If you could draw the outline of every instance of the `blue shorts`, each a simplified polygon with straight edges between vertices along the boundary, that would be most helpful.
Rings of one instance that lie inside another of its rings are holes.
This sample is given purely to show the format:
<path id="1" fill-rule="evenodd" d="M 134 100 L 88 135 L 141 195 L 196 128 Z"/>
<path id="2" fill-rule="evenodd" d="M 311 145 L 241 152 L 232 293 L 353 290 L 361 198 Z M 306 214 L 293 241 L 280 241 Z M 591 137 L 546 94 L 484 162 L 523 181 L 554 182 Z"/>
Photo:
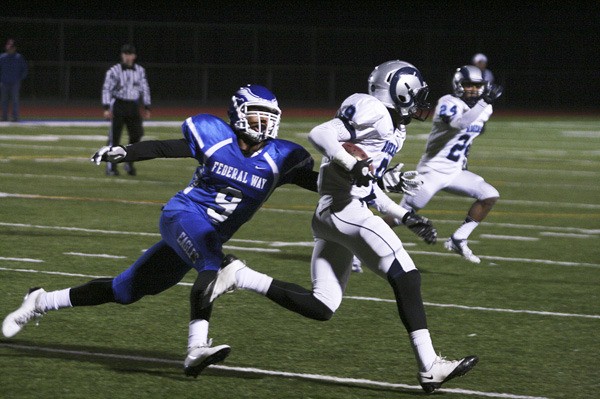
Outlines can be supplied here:
<path id="1" fill-rule="evenodd" d="M 212 225 L 203 215 L 191 212 L 173 211 L 164 211 L 161 216 L 160 223 L 161 241 L 154 245 L 126 270 L 113 279 L 112 287 L 117 302 L 123 304 L 133 303 L 146 295 L 155 295 L 175 285 L 193 268 L 200 272 L 206 270 L 218 270 L 224 257 L 222 250 L 222 240 Z"/>

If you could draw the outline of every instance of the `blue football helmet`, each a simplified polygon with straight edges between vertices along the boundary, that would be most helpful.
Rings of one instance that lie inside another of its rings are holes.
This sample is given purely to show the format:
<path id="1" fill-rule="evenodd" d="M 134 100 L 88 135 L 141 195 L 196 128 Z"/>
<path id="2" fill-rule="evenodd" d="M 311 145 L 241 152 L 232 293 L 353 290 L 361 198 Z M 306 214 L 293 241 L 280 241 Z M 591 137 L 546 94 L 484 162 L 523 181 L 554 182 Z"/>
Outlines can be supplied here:
<path id="1" fill-rule="evenodd" d="M 273 93 L 266 88 L 259 85 L 249 84 L 238 89 L 232 98 L 232 102 L 228 110 L 228 115 L 230 119 L 230 125 L 235 131 L 254 143 L 258 143 L 277 136 L 280 123 L 281 113 L 277 100 Z"/>
<path id="2" fill-rule="evenodd" d="M 452 84 L 454 96 L 463 99 L 468 106 L 473 107 L 484 93 L 488 86 L 488 83 L 485 79 L 481 70 L 477 67 L 470 65 L 466 65 L 457 69 L 453 77 Z M 476 86 L 477 90 L 474 94 L 465 92 L 464 85 Z"/>
<path id="3" fill-rule="evenodd" d="M 400 115 L 402 124 L 408 124 L 412 118 L 423 121 L 428 117 L 432 106 L 426 102 L 427 96 L 429 92 L 429 88 L 427 84 L 423 79 L 418 69 L 411 64 L 400 60 L 392 60 L 376 66 L 370 75 L 368 81 L 368 93 L 378 99 L 388 108 L 395 109 Z"/>

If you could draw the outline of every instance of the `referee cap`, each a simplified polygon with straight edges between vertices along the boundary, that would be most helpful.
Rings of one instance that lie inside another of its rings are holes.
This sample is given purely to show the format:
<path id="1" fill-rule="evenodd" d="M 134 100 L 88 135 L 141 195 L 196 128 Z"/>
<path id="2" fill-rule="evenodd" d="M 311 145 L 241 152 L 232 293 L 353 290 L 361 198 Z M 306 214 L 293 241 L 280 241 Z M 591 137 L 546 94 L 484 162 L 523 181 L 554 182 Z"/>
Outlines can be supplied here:
<path id="1" fill-rule="evenodd" d="M 124 44 L 121 48 L 121 53 L 130 54 L 136 54 L 136 50 L 134 46 L 130 44 Z"/>

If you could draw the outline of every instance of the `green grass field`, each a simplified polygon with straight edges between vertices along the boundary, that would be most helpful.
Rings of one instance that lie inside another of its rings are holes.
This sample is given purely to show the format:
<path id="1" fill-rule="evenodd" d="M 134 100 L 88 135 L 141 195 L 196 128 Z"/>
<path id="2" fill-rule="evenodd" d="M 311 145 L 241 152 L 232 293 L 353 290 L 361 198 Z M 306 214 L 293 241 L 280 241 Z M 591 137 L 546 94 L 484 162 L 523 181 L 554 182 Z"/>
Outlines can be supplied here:
<path id="1" fill-rule="evenodd" d="M 600 118 L 492 118 L 485 133 L 471 148 L 470 170 L 482 175 L 500 191 L 502 197 L 486 221 L 472 234 L 472 250 L 483 259 L 477 266 L 443 250 L 442 242 L 464 219 L 470 200 L 440 193 L 421 213 L 433 220 L 442 239 L 434 246 L 427 246 L 405 229 L 396 229 L 422 273 L 423 295 L 434 345 L 445 357 L 479 354 L 481 363 L 468 375 L 447 384 L 434 397 L 461 398 L 597 398 L 600 382 Z M 411 398 L 425 395 L 418 385 L 414 358 L 387 282 L 368 272 L 352 275 L 344 302 L 332 320 L 323 324 L 300 317 L 251 292 L 237 292 L 218 299 L 210 325 L 214 344 L 230 343 L 233 352 L 223 364 L 208 369 L 197 380 L 184 377 L 181 365 L 186 351 L 189 285 L 195 278 L 192 271 L 179 285 L 158 296 L 145 298 L 132 306 L 109 305 L 52 312 L 11 339 L 0 338 L 0 398 Z M 96 276 L 115 276 L 159 239 L 157 226 L 161 205 L 187 184 L 195 168 L 195 160 L 154 160 L 138 164 L 138 176 L 104 177 L 104 169 L 91 164 L 88 157 L 103 144 L 106 128 L 5 126 L 0 128 L 0 312 L 1 318 L 19 306 L 28 288 L 36 285 L 51 290 L 79 285 Z M 318 196 L 293 186 L 283 186 L 228 244 L 228 250 L 246 260 L 249 265 L 272 276 L 310 286 L 310 219 Z M 421 154 L 430 122 L 410 124 L 409 136 L 398 160 L 412 170 Z M 279 135 L 303 144 L 320 160 L 306 140 L 306 132 L 321 120 L 287 118 Z M 146 127 L 146 138 L 180 138 L 179 128 Z"/>

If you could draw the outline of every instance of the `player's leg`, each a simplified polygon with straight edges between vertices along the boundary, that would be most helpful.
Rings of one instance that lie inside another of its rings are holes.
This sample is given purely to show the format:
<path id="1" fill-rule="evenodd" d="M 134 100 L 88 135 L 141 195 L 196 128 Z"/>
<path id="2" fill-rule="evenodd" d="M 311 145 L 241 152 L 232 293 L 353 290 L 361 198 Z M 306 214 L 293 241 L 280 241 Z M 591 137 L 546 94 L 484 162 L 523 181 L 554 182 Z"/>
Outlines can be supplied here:
<path id="1" fill-rule="evenodd" d="M 201 213 L 164 211 L 161 217 L 160 228 L 162 236 L 179 256 L 190 267 L 196 269 L 198 273 L 190 293 L 190 321 L 188 327 L 188 351 L 184 364 L 184 371 L 186 375 L 197 377 L 207 366 L 224 360 L 230 352 L 230 347 L 226 345 L 220 345 L 212 347 L 212 340 L 208 338 L 209 322 L 212 311 L 212 305 L 203 306 L 202 299 L 209 283 L 214 280 L 223 260 L 221 239 L 211 223 Z"/>
<path id="2" fill-rule="evenodd" d="M 139 142 L 143 136 L 144 133 L 143 128 L 143 122 L 137 104 L 133 104 L 128 111 L 127 117 L 125 119 L 125 125 L 126 123 L 129 139 L 129 144 L 131 144 Z M 129 175 L 136 176 L 136 170 L 133 162 L 128 162 L 124 164 L 124 168 Z"/>
<path id="3" fill-rule="evenodd" d="M 0 83 L 0 101 L 2 108 L 2 121 L 7 121 L 8 119 L 9 94 L 9 85 L 4 83 Z"/>
<path id="4" fill-rule="evenodd" d="M 109 132 L 107 146 L 116 146 L 120 145 L 121 141 L 122 132 L 124 124 L 124 117 L 123 102 L 118 100 L 113 103 L 112 108 L 112 113 L 111 126 Z M 107 162 L 106 169 L 106 174 L 110 176 L 115 176 L 119 174 L 116 163 Z"/>
<path id="5" fill-rule="evenodd" d="M 20 308 L 8 315 L 3 322 L 3 332 L 6 337 L 14 336 L 30 321 L 43 315 L 50 311 L 65 308 L 84 306 L 94 306 L 114 302 L 122 304 L 131 304 L 146 295 L 153 295 L 163 291 L 179 282 L 189 269 L 187 265 L 179 260 L 177 254 L 168 247 L 165 242 L 161 241 L 145 252 L 137 261 L 121 274 L 114 278 L 102 278 L 92 280 L 80 286 L 47 292 L 42 288 L 33 288 L 26 296 Z"/>
<path id="6" fill-rule="evenodd" d="M 448 380 L 464 374 L 474 367 L 478 360 L 477 356 L 469 356 L 455 361 L 444 359 L 436 355 L 427 325 L 427 321 L 421 294 L 421 278 L 420 273 L 398 238 L 387 224 L 377 217 L 373 216 L 362 223 L 361 240 L 356 242 L 353 246 L 366 265 L 380 274 L 384 274 L 393 289 L 400 318 L 408 334 L 419 368 L 417 377 L 421 385 L 426 392 L 432 392 Z"/>
<path id="7" fill-rule="evenodd" d="M 12 85 L 12 121 L 16 122 L 19 121 L 20 115 L 20 88 L 21 84 L 19 80 Z"/>
<path id="8" fill-rule="evenodd" d="M 239 260 L 234 260 L 226 267 L 220 270 L 217 279 L 210 285 L 208 294 L 205 298 L 207 303 L 211 302 L 223 293 L 237 288 L 250 290 L 265 296 L 281 306 L 287 309 L 312 319 L 323 321 L 329 320 L 338 308 L 350 274 L 352 257 L 352 253 L 345 247 L 327 239 L 327 227 L 323 224 L 330 223 L 330 210 L 316 214 L 313 218 L 313 232 L 317 237 L 313 251 L 311 266 L 313 289 L 309 290 L 294 283 L 274 279 L 266 274 L 260 273 L 248 267 Z"/>
<path id="9" fill-rule="evenodd" d="M 273 278 L 250 268 L 232 255 L 228 255 L 231 261 L 219 271 L 217 279 L 212 282 L 208 289 L 205 298 L 205 304 L 210 303 L 225 292 L 240 289 L 250 290 L 265 296 L 282 307 L 314 320 L 325 321 L 330 319 L 341 301 L 341 293 L 345 287 L 350 268 L 352 254 L 344 248 L 336 244 L 330 245 L 325 241 L 316 239 L 312 260 L 313 290 L 307 289 L 297 284 Z M 339 294 L 326 295 L 328 291 L 324 286 L 329 283 L 335 288 L 331 289 Z M 344 281 L 338 281 L 334 267 L 338 267 L 345 272 L 337 271 L 338 275 L 344 274 Z M 339 254 L 346 255 L 332 260 L 326 258 L 327 254 Z M 344 288 L 340 288 L 342 284 Z"/>
<path id="10" fill-rule="evenodd" d="M 474 263 L 480 263 L 480 259 L 473 254 L 467 243 L 470 235 L 487 216 L 495 204 L 499 197 L 498 191 L 480 176 L 465 170 L 455 177 L 445 190 L 454 194 L 475 198 L 475 202 L 471 206 L 463 223 L 451 236 L 445 244 L 446 249 L 459 253 L 466 259 Z"/>

